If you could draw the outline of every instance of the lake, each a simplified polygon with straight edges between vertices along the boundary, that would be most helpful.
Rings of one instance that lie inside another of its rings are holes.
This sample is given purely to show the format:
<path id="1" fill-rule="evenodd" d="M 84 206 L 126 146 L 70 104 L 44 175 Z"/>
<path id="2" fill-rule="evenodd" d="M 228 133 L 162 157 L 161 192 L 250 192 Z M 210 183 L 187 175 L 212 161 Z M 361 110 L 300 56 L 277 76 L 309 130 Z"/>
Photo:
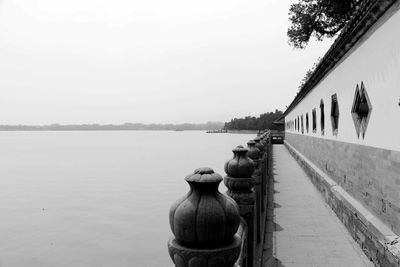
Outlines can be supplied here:
<path id="1" fill-rule="evenodd" d="M 168 218 L 170 205 L 189 190 L 184 177 L 198 167 L 210 167 L 222 175 L 224 162 L 233 156 L 231 150 L 238 145 L 246 145 L 247 141 L 255 137 L 255 134 L 208 134 L 198 131 L 75 131 L 39 132 L 0 132 L 0 267 L 41 266 L 173 266 L 167 251 L 167 241 L 171 234 Z M 220 191 L 225 192 L 225 188 L 221 184 Z"/>

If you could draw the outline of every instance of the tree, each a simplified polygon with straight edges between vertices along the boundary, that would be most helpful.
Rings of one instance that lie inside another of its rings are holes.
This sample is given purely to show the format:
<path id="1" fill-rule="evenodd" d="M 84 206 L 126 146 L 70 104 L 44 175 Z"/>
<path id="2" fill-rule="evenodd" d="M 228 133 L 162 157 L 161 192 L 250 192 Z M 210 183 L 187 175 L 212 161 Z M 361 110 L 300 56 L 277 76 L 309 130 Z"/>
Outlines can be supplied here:
<path id="1" fill-rule="evenodd" d="M 313 36 L 319 41 L 323 40 L 324 36 L 330 38 L 336 35 L 346 24 L 351 19 L 352 15 L 359 7 L 363 0 L 299 0 L 298 3 L 292 4 L 289 11 L 289 20 L 291 21 L 291 25 L 287 32 L 287 35 L 289 39 L 289 44 L 296 48 L 305 48 L 312 36 Z"/>
<path id="2" fill-rule="evenodd" d="M 276 109 L 275 112 L 270 112 L 262 114 L 261 113 L 259 117 L 255 117 L 247 116 L 244 118 L 235 118 L 230 121 L 225 123 L 224 129 L 231 130 L 250 130 L 273 129 L 278 129 L 278 127 L 272 123 L 275 121 L 275 120 L 282 116 L 283 112 Z"/>
<path id="3" fill-rule="evenodd" d="M 321 58 L 320 56 L 314 64 L 313 64 L 312 68 L 307 71 L 304 78 L 302 80 L 298 88 L 299 88 L 300 91 L 302 88 L 307 82 L 311 77 L 318 65 L 321 60 Z"/>

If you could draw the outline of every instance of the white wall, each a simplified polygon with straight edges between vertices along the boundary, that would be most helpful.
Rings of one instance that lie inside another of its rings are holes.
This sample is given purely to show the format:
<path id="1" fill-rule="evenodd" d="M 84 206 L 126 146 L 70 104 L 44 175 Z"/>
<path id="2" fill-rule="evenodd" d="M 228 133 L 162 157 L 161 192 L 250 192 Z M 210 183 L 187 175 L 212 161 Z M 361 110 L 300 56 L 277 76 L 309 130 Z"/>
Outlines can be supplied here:
<path id="1" fill-rule="evenodd" d="M 327 76 L 292 110 L 285 116 L 285 123 L 293 120 L 303 114 L 305 124 L 306 111 L 309 115 L 310 131 L 306 134 L 306 128 L 304 124 L 304 134 L 312 136 L 365 145 L 393 150 L 400 150 L 400 108 L 399 104 L 400 98 L 400 13 L 398 8 L 393 15 L 389 17 L 382 18 L 367 34 Z M 356 85 L 363 82 L 372 106 L 372 111 L 364 139 L 357 136 L 351 113 Z M 333 136 L 332 131 L 330 114 L 331 106 L 331 95 L 337 94 L 340 115 L 339 120 L 338 136 Z M 325 135 L 321 137 L 320 116 L 319 106 L 322 98 L 325 105 Z M 312 133 L 312 108 L 317 108 L 317 133 Z M 302 134 L 294 130 L 286 129 L 289 133 Z"/>

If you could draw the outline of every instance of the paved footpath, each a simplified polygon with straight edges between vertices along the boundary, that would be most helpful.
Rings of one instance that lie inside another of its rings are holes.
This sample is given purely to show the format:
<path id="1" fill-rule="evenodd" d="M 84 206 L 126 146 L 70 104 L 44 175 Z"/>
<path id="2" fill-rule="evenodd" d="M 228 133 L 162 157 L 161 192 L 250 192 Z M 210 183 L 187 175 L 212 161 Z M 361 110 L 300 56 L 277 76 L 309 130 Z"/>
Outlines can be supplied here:
<path id="1" fill-rule="evenodd" d="M 275 192 L 274 197 L 275 207 L 274 211 L 275 219 L 274 253 L 275 259 L 275 266 L 347 266 L 351 267 L 362 266 L 374 266 L 363 253 L 361 249 L 353 239 L 331 209 L 325 203 L 322 197 L 301 168 L 283 145 L 273 145 L 274 165 Z"/>

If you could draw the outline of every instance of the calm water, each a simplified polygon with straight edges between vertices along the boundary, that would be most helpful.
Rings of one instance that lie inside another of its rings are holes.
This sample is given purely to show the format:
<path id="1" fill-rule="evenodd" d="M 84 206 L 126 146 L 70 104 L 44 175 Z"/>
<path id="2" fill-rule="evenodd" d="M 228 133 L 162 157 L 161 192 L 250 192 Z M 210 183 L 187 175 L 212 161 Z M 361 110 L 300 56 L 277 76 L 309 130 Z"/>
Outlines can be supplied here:
<path id="1" fill-rule="evenodd" d="M 39 266 L 172 266 L 167 252 L 166 241 L 171 234 L 168 221 L 168 210 L 173 201 L 185 194 L 189 189 L 183 178 L 196 168 L 204 166 L 211 167 L 223 176 L 223 163 L 232 156 L 232 148 L 239 144 L 243 145 L 256 135 L 238 134 L 210 134 L 188 131 L 180 132 L 111 131 L 107 132 L 0 132 L 0 267 Z M 221 192 L 226 190 L 220 186 Z"/>

